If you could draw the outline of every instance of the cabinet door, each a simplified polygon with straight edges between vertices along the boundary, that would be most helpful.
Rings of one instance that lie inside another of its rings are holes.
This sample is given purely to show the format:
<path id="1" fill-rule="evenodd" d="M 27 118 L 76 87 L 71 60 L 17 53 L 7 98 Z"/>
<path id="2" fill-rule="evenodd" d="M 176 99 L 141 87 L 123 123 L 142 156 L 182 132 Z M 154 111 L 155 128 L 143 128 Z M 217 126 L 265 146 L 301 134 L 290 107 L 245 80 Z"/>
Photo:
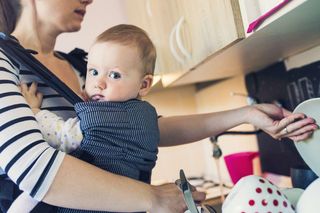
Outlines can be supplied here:
<path id="1" fill-rule="evenodd" d="M 128 23 L 136 25 L 147 31 L 147 32 L 155 45 L 157 50 L 157 57 L 156 72 L 159 74 L 175 72 L 182 70 L 182 64 L 185 61 L 180 61 L 176 58 L 174 53 L 172 53 L 172 48 L 175 52 L 176 47 L 170 47 L 170 36 L 174 28 L 176 21 L 179 16 L 176 9 L 176 2 L 169 0 L 126 0 L 126 6 L 128 17 Z M 176 45 L 175 40 L 172 45 Z M 180 55 L 176 55 L 176 57 L 180 57 Z"/>
<path id="2" fill-rule="evenodd" d="M 211 55 L 228 46 L 245 36 L 241 18 L 240 9 L 237 0 L 182 0 L 183 4 L 186 31 L 189 31 L 189 36 L 183 37 L 190 40 L 186 41 L 187 45 L 191 45 L 191 50 L 190 54 L 192 55 L 191 61 L 188 63 L 189 69 L 201 63 Z M 179 0 L 175 0 L 180 2 Z"/>
<path id="3" fill-rule="evenodd" d="M 180 72 L 184 70 L 184 65 L 186 61 L 182 54 L 178 50 L 176 40 L 176 24 L 180 16 L 181 12 L 179 9 L 179 5 L 177 1 L 171 0 L 151 0 L 153 5 L 154 11 L 154 16 L 151 24 L 153 25 L 154 33 L 154 37 L 156 41 L 157 48 L 158 58 L 159 71 L 163 74 L 175 72 Z"/>
<path id="4" fill-rule="evenodd" d="M 130 23 L 136 24 L 146 30 L 149 34 L 156 46 L 158 55 L 157 62 L 157 69 L 161 74 L 176 73 L 183 73 L 193 68 L 204 61 L 211 55 L 236 41 L 240 38 L 244 37 L 243 28 L 238 5 L 238 0 L 139 0 L 127 0 L 128 15 Z"/>

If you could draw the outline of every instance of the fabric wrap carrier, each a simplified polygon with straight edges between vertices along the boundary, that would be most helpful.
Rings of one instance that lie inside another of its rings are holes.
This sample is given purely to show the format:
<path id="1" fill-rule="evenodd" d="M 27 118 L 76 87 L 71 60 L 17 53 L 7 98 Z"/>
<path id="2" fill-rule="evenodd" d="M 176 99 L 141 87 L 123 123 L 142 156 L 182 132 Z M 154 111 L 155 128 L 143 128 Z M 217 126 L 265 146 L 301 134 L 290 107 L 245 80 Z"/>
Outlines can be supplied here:
<path id="1" fill-rule="evenodd" d="M 159 132 L 157 114 L 153 106 L 146 102 L 134 99 L 126 102 L 84 102 L 75 104 L 75 109 L 80 120 L 81 129 L 84 135 L 81 145 L 73 154 L 90 163 L 110 172 L 125 176 L 148 183 L 150 183 L 151 171 L 155 164 L 157 158 L 159 139 Z"/>
<path id="2" fill-rule="evenodd" d="M 151 171 L 155 164 L 157 158 L 159 138 L 160 139 L 157 114 L 153 106 L 146 102 L 134 99 L 126 102 L 84 102 L 75 104 L 75 109 L 80 120 L 80 124 L 84 137 L 80 147 L 70 154 L 87 162 L 110 172 L 145 182 L 150 184 Z M 79 210 L 63 208 L 59 208 L 58 213 L 96 213 L 102 211 L 95 211 Z"/>

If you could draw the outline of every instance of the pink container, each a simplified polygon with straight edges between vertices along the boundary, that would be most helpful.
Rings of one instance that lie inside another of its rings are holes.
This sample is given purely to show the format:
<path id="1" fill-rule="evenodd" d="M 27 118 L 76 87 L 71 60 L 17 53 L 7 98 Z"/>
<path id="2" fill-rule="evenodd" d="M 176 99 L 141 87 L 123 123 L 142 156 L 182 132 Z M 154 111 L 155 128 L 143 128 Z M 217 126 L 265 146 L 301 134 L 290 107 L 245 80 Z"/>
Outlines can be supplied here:
<path id="1" fill-rule="evenodd" d="M 254 174 L 253 173 L 253 166 L 252 162 L 255 157 L 259 156 L 259 152 L 240 152 L 242 153 L 229 154 L 231 155 L 224 156 L 224 159 L 232 181 L 235 184 L 243 177 Z"/>

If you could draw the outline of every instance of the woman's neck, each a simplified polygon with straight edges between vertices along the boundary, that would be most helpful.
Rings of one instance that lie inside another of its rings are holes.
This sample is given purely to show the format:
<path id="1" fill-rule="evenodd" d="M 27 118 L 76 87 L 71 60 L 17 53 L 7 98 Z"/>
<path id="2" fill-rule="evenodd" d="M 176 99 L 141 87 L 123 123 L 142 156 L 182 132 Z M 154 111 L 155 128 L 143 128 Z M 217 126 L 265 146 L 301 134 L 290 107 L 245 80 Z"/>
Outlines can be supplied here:
<path id="1" fill-rule="evenodd" d="M 37 51 L 39 54 L 44 55 L 53 55 L 54 51 L 54 49 L 57 37 L 60 33 L 54 32 L 47 27 L 46 28 L 39 26 L 38 26 L 34 29 L 25 23 L 18 23 L 18 24 L 12 35 L 16 37 L 19 41 L 22 46 L 27 49 L 31 49 Z"/>

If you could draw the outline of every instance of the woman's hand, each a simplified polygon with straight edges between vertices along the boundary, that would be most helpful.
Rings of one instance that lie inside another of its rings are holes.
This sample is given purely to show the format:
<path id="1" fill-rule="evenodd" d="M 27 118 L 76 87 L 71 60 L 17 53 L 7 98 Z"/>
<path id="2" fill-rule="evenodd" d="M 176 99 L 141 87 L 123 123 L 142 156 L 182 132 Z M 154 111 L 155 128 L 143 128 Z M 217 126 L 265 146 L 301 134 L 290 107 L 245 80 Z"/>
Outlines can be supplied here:
<path id="1" fill-rule="evenodd" d="M 171 184 L 166 184 L 158 186 L 152 186 L 153 188 L 154 195 L 152 207 L 150 211 L 152 213 L 159 213 L 157 212 L 166 213 L 181 213 L 186 212 L 187 208 L 182 192 L 176 184 L 170 183 Z M 200 201 L 198 202 L 204 201 L 205 197 L 205 193 L 203 192 L 193 191 L 193 197 L 195 201 Z"/>
<path id="2" fill-rule="evenodd" d="M 37 91 L 37 83 L 33 82 L 30 87 L 23 83 L 20 87 L 21 88 L 21 92 L 34 114 L 36 114 L 40 111 L 40 107 L 42 103 L 43 96 L 42 93 L 38 92 Z"/>
<path id="3" fill-rule="evenodd" d="M 276 139 L 280 139 L 286 137 L 291 139 L 296 142 L 304 140 L 311 136 L 314 130 L 318 129 L 318 126 L 313 118 L 306 117 L 306 115 L 299 113 L 292 113 L 283 108 L 277 106 L 272 104 L 258 104 L 252 106 L 248 113 L 250 123 L 266 132 L 271 136 Z"/>

